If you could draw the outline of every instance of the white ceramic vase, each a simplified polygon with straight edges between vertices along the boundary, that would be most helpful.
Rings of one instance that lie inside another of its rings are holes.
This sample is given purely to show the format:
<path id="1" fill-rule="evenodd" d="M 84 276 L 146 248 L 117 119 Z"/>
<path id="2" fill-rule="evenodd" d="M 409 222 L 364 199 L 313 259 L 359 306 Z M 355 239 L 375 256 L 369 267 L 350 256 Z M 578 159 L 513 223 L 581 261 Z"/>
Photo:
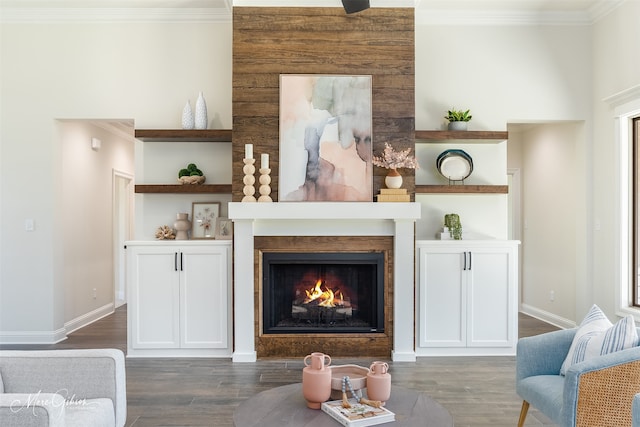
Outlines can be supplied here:
<path id="1" fill-rule="evenodd" d="M 403 182 L 403 178 L 402 177 L 396 169 L 390 169 L 389 172 L 385 178 L 385 184 L 387 188 L 392 189 L 397 189 L 401 188 Z"/>
<path id="2" fill-rule="evenodd" d="M 207 109 L 205 100 L 202 92 L 200 92 L 195 106 L 195 129 L 207 129 L 208 120 L 207 115 Z"/>
<path id="3" fill-rule="evenodd" d="M 190 105 L 190 101 L 187 101 L 187 102 L 183 110 L 182 117 L 182 128 L 185 129 L 193 129 L 195 124 L 194 123 L 194 115 Z"/>

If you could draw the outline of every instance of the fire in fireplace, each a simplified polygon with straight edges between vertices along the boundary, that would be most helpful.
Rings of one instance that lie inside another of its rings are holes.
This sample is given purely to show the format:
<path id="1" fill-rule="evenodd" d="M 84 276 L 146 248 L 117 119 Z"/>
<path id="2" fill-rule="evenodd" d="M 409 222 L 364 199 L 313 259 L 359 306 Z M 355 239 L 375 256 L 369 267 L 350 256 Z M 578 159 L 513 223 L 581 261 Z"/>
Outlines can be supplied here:
<path id="1" fill-rule="evenodd" d="M 331 253 L 291 253 L 273 252 L 263 254 L 262 300 L 263 306 L 263 334 L 325 333 L 359 333 L 384 332 L 384 254 L 380 252 L 360 253 L 343 252 Z"/>

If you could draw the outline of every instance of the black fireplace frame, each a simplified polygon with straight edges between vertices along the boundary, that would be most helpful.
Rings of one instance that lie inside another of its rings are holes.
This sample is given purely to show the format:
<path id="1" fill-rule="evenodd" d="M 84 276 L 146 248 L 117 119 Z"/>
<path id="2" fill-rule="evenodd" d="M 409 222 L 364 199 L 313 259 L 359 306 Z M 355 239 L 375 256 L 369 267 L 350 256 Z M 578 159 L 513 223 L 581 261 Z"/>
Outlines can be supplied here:
<path id="1" fill-rule="evenodd" d="M 262 334 L 336 334 L 359 333 L 384 333 L 385 316 L 384 318 L 386 281 L 385 277 L 385 252 L 373 252 L 262 252 L 262 297 L 260 302 L 262 306 Z M 301 327 L 287 327 L 271 325 L 272 307 L 264 301 L 270 301 L 273 292 L 270 266 L 274 264 L 305 264 L 370 265 L 375 267 L 376 288 L 373 294 L 375 309 L 375 324 L 368 327 L 340 326 L 320 327 L 316 326 L 307 328 Z"/>

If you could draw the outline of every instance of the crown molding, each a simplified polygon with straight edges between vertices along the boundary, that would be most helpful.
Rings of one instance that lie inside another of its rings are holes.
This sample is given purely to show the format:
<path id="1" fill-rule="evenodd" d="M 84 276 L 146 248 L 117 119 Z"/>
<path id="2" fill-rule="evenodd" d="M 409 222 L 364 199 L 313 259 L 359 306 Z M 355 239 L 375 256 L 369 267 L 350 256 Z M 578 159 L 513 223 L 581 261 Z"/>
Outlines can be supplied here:
<path id="1" fill-rule="evenodd" d="M 342 8 L 343 6 L 341 0 L 231 0 L 234 7 L 337 7 Z M 370 8 L 414 8 L 419 0 L 370 0 Z"/>
<path id="2" fill-rule="evenodd" d="M 196 2 L 199 7 L 143 7 L 151 3 L 140 0 L 133 0 L 114 2 L 118 7 L 110 7 L 107 1 L 97 0 L 85 3 L 73 0 L 59 0 L 46 2 L 35 0 L 0 0 L 0 23 L 230 23 L 233 7 L 342 7 L 341 0 L 226 0 L 215 3 L 219 6 L 205 7 L 203 1 Z M 489 25 L 590 25 L 602 18 L 629 0 L 599 0 L 587 10 L 571 11 L 545 11 L 497 9 L 493 10 L 449 8 L 434 8 L 427 0 L 371 0 L 371 8 L 414 8 L 416 25 L 464 25 L 468 26 Z"/>
<path id="3" fill-rule="evenodd" d="M 493 10 L 467 9 L 443 9 L 430 8 L 429 1 L 422 1 L 421 6 L 416 8 L 415 18 L 417 25 L 459 25 L 463 26 L 504 25 L 591 25 L 617 8 L 628 0 L 599 0 L 587 10 L 565 11 L 546 11 L 497 9 Z"/>
<path id="4" fill-rule="evenodd" d="M 537 12 L 516 10 L 435 10 L 422 9 L 416 11 L 416 25 L 443 25 L 480 26 L 521 25 L 589 25 L 592 21 L 587 12 Z"/>
<path id="5" fill-rule="evenodd" d="M 112 8 L 98 7 L 94 8 L 72 7 L 52 7 L 44 8 L 22 7 L 1 7 L 0 12 L 0 23 L 6 24 L 25 23 L 231 23 L 231 12 L 220 8 Z"/>
<path id="6" fill-rule="evenodd" d="M 612 107 L 617 107 L 628 102 L 640 100 L 640 85 L 636 85 L 607 97 L 602 100 Z"/>
<path id="7" fill-rule="evenodd" d="M 594 23 L 601 19 L 620 6 L 628 0 L 601 0 L 595 4 L 587 11 L 591 19 L 591 23 Z"/>
<path id="8" fill-rule="evenodd" d="M 130 1 L 131 7 L 126 7 L 127 1 L 114 2 L 117 6 L 111 7 L 108 2 L 97 0 L 84 6 L 76 0 L 59 0 L 48 3 L 34 0 L 17 1 L 13 0 L 0 0 L 0 23 L 162 23 L 231 23 L 233 7 L 251 6 L 252 7 L 343 7 L 340 0 L 225 0 L 216 4 L 223 6 L 199 7 L 144 7 L 149 3 L 139 0 Z M 417 0 L 371 0 L 371 8 L 378 8 L 389 7 L 398 8 L 414 8 Z M 201 0 L 197 5 L 203 5 Z"/>

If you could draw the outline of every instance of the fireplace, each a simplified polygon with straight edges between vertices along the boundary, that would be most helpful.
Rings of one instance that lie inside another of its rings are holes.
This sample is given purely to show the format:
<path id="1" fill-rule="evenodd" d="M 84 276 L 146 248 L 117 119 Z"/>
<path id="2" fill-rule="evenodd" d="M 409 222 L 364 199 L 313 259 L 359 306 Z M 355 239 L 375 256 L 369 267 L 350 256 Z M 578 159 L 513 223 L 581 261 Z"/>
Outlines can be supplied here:
<path id="1" fill-rule="evenodd" d="M 373 333 L 384 333 L 384 254 L 380 252 L 359 253 L 355 252 L 308 253 L 286 252 L 263 252 L 262 302 L 263 308 L 263 334 L 310 334 Z"/>
<path id="2" fill-rule="evenodd" d="M 303 357 L 317 350 L 335 357 L 353 357 L 390 358 L 395 361 L 415 361 L 414 308 L 415 304 L 414 275 L 414 234 L 415 220 L 420 217 L 420 205 L 415 203 L 368 203 L 364 202 L 316 203 L 247 203 L 231 202 L 229 206 L 229 216 L 234 222 L 234 347 L 233 362 L 254 362 L 257 358 L 278 357 Z M 383 297 L 384 310 L 383 332 L 361 332 L 264 333 L 263 282 L 263 253 L 324 253 L 381 253 L 384 258 L 384 285 Z"/>
<path id="3" fill-rule="evenodd" d="M 258 357 L 302 357 L 315 351 L 321 351 L 335 357 L 356 357 L 365 354 L 372 357 L 385 358 L 391 355 L 393 336 L 393 308 L 394 284 L 392 272 L 393 240 L 390 236 L 255 236 L 254 241 L 255 282 L 256 286 L 254 296 L 255 342 Z M 321 307 L 317 298 L 305 304 L 308 290 L 310 294 L 334 293 L 334 307 Z"/>

